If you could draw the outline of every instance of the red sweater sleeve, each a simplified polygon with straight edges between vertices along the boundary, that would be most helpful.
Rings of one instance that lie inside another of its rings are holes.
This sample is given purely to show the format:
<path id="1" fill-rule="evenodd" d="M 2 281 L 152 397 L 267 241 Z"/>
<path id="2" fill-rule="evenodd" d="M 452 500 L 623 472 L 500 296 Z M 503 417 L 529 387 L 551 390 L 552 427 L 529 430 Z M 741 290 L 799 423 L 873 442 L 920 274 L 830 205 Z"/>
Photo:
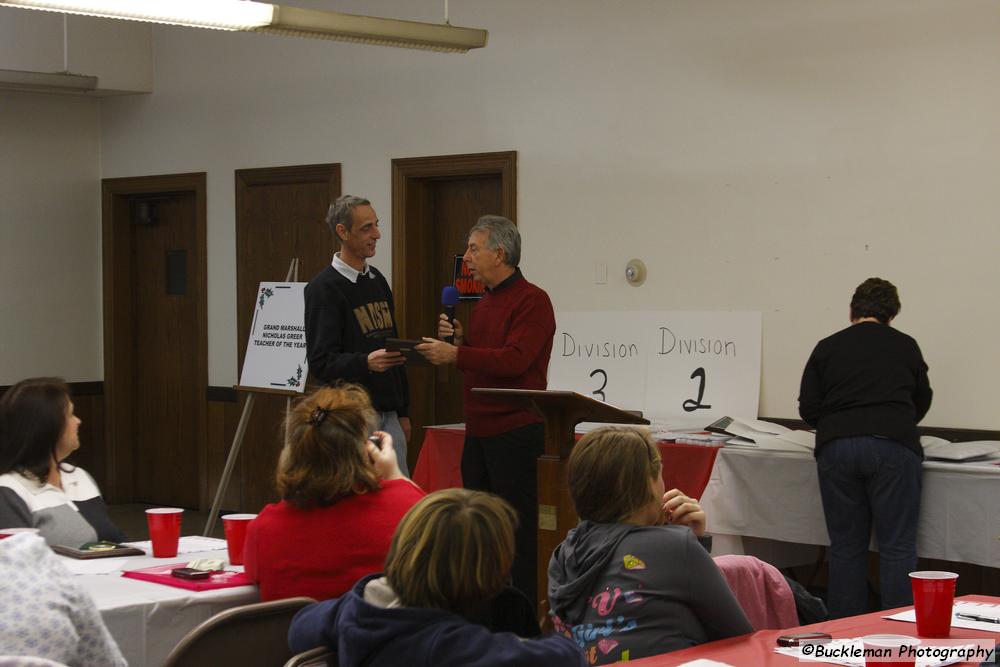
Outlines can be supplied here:
<path id="1" fill-rule="evenodd" d="M 500 377 L 521 377 L 531 366 L 546 345 L 550 343 L 555 332 L 555 322 L 553 308 L 547 295 L 539 290 L 528 295 L 513 311 L 509 329 L 501 347 L 476 347 L 467 344 L 458 348 L 457 367 L 461 370 L 473 370 Z"/>

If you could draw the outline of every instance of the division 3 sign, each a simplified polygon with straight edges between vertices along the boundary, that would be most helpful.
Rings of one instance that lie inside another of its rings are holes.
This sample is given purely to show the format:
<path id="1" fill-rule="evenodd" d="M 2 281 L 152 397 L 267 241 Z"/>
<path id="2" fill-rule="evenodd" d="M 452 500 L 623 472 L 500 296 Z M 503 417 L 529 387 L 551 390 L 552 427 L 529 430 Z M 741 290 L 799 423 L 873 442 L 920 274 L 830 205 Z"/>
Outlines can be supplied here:
<path id="1" fill-rule="evenodd" d="M 658 311 L 557 312 L 557 325 L 549 369 L 549 389 L 571 390 L 625 409 L 641 409 L 646 417 L 705 416 L 706 424 L 714 417 L 723 415 L 753 417 L 758 416 L 761 354 L 761 317 L 760 312 Z"/>

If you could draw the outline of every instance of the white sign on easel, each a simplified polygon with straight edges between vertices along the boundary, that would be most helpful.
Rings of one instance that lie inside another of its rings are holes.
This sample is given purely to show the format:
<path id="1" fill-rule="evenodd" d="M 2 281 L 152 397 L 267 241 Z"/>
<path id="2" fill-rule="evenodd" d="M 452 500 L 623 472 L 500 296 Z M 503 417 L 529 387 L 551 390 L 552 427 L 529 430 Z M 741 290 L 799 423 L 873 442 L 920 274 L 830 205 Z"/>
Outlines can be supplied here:
<path id="1" fill-rule="evenodd" d="M 759 312 L 659 311 L 606 311 L 602 312 L 556 312 L 557 327 L 549 367 L 548 388 L 572 390 L 625 409 L 641 409 L 646 417 L 704 416 L 707 423 L 720 415 L 757 417 L 759 404 L 761 354 L 761 316 Z"/>
<path id="2" fill-rule="evenodd" d="M 308 371 L 304 325 L 304 283 L 260 282 L 239 387 L 303 392 Z"/>

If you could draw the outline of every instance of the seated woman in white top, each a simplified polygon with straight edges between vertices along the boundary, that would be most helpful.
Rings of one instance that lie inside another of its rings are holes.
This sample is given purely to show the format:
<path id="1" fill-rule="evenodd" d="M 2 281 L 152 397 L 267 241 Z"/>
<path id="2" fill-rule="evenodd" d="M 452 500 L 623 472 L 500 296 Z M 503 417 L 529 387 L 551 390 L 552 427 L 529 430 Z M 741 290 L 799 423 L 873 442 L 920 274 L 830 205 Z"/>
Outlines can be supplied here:
<path id="1" fill-rule="evenodd" d="M 120 542 L 126 537 L 111 521 L 96 483 L 83 469 L 62 462 L 79 447 L 78 430 L 81 420 L 74 415 L 68 389 L 62 380 L 54 378 L 34 378 L 21 381 L 7 390 L 0 399 L 0 528 L 36 527 L 48 543 L 78 547 L 85 543 L 100 540 Z"/>
<path id="2" fill-rule="evenodd" d="M 34 534 L 18 534 L 0 541 L 0 609 L 0 655 L 44 658 L 76 667 L 119 667 L 126 663 L 117 645 L 104 624 L 93 600 L 62 565 L 43 540 Z M 21 665 L 36 663 L 17 661 Z"/>

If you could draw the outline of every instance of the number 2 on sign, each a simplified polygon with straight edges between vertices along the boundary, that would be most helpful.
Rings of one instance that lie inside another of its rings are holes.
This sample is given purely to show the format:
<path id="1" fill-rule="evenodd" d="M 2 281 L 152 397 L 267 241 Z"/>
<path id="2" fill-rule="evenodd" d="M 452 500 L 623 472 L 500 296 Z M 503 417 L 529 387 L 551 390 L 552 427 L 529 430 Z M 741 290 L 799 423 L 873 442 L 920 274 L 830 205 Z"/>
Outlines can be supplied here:
<path id="1" fill-rule="evenodd" d="M 603 381 L 600 387 L 592 392 L 592 394 L 599 397 L 602 402 L 606 402 L 605 392 L 603 391 L 607 384 L 607 373 L 601 369 L 596 369 L 590 373 L 590 377 L 593 377 L 599 373 L 603 377 Z"/>
<path id="2" fill-rule="evenodd" d="M 712 406 L 703 404 L 702 401 L 704 394 L 706 382 L 705 372 L 702 366 L 693 371 L 690 377 L 691 379 L 700 378 L 697 400 L 688 399 L 683 402 L 683 409 L 688 412 L 692 412 L 699 409 L 711 409 Z"/>

